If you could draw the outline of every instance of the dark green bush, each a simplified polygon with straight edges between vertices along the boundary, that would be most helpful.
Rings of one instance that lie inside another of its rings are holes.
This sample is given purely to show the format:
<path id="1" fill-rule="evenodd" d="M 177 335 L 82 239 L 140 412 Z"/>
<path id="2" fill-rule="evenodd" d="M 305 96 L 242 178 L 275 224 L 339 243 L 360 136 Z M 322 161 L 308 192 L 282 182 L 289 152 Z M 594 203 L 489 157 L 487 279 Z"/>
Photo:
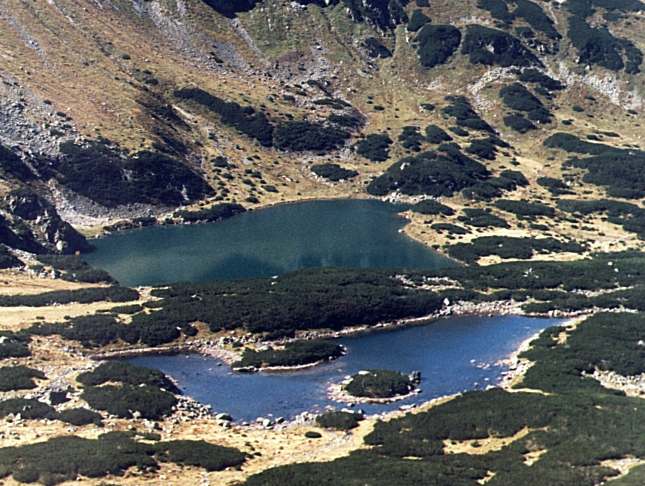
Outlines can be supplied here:
<path id="1" fill-rule="evenodd" d="M 8 331 L 0 331 L 0 360 L 10 358 L 16 358 L 27 357 L 31 355 L 28 344 L 30 340 L 29 336 Z"/>
<path id="2" fill-rule="evenodd" d="M 434 144 L 439 144 L 445 142 L 449 142 L 453 140 L 451 136 L 441 128 L 439 126 L 431 124 L 427 126 L 425 132 L 427 141 Z"/>
<path id="3" fill-rule="evenodd" d="M 520 83 L 513 83 L 513 84 L 505 86 L 500 90 L 500 95 L 505 105 L 511 109 L 527 113 L 527 116 L 533 121 L 541 123 L 547 123 L 551 120 L 552 116 L 539 99 L 532 94 L 529 90 Z"/>
<path id="4" fill-rule="evenodd" d="M 457 218 L 458 220 L 470 226 L 481 227 L 491 227 L 508 228 L 509 226 L 505 220 L 497 216 L 486 210 L 477 208 L 465 208 L 462 212 L 463 214 Z"/>
<path id="5" fill-rule="evenodd" d="M 102 425 L 102 418 L 100 414 L 85 408 L 74 408 L 61 411 L 57 415 L 57 419 L 75 426 L 80 426 L 92 424 L 97 425 Z"/>
<path id="6" fill-rule="evenodd" d="M 189 440 L 175 440 L 173 441 L 160 442 L 154 447 L 159 460 L 165 462 L 171 462 L 176 464 L 201 467 L 208 471 L 219 471 L 231 467 L 241 466 L 246 461 L 246 455 L 237 449 L 211 444 L 201 440 L 197 441 Z"/>
<path id="7" fill-rule="evenodd" d="M 25 389 L 31 389 L 37 386 L 34 379 L 45 379 L 46 377 L 42 371 L 31 368 L 25 366 L 19 365 L 20 366 L 0 367 L 0 392 Z"/>
<path id="8" fill-rule="evenodd" d="M 450 234 L 457 235 L 463 235 L 468 234 L 469 231 L 464 228 L 460 226 L 449 223 L 436 223 L 431 225 L 431 228 L 435 230 L 440 232 L 445 231 Z"/>
<path id="9" fill-rule="evenodd" d="M 142 418 L 156 420 L 161 418 L 171 413 L 178 400 L 174 395 L 155 386 L 147 385 L 136 386 L 132 385 L 114 386 L 110 384 L 98 387 L 86 387 L 81 396 L 92 408 L 106 411 L 111 414 L 124 418 L 132 418 L 134 412 L 138 412 Z"/>
<path id="10" fill-rule="evenodd" d="M 491 143 L 490 139 L 476 139 L 471 142 L 466 151 L 481 158 L 488 160 L 495 160 L 497 152 L 495 144 Z"/>
<path id="11" fill-rule="evenodd" d="M 462 128 L 467 128 L 484 131 L 491 133 L 495 133 L 494 129 L 487 123 L 475 112 L 467 98 L 460 96 L 449 96 L 445 98 L 450 104 L 442 109 L 442 112 L 447 115 L 455 118 L 458 125 Z M 467 132 L 464 136 L 469 134 Z"/>
<path id="12" fill-rule="evenodd" d="M 355 413 L 340 411 L 329 411 L 317 416 L 316 421 L 319 426 L 327 429 L 331 429 L 347 431 L 358 427 L 360 421 L 362 417 L 359 414 Z"/>
<path id="13" fill-rule="evenodd" d="M 496 255 L 502 258 L 529 259 L 536 253 L 546 253 L 569 252 L 579 253 L 584 251 L 584 247 L 574 242 L 564 242 L 551 238 L 510 237 L 498 236 L 477 237 L 468 243 L 459 243 L 448 247 L 448 254 L 452 257 L 470 263 L 475 263 L 481 257 L 492 255 Z"/>
<path id="14" fill-rule="evenodd" d="M 422 12 L 424 11 L 417 9 L 412 12 L 412 14 L 408 22 L 407 27 L 408 32 L 416 32 L 432 20 Z"/>
<path id="15" fill-rule="evenodd" d="M 363 41 L 363 45 L 365 48 L 369 57 L 376 58 L 388 58 L 392 56 L 391 51 L 378 39 L 374 37 L 368 37 Z"/>
<path id="16" fill-rule="evenodd" d="M 202 177 L 181 161 L 167 155 L 146 151 L 140 152 L 131 156 L 103 142 L 92 142 L 85 145 L 76 145 L 71 142 L 61 144 L 61 158 L 56 168 L 56 178 L 71 190 L 103 205 L 110 208 L 125 204 L 134 203 L 175 206 L 199 200 L 214 192 Z"/>
<path id="17" fill-rule="evenodd" d="M 547 216 L 552 217 L 556 214 L 553 208 L 541 203 L 524 201 L 525 200 L 520 200 L 500 199 L 495 202 L 496 207 L 505 211 L 510 212 L 519 216 L 531 217 L 540 216 Z"/>
<path id="18" fill-rule="evenodd" d="M 350 169 L 346 169 L 337 164 L 327 163 L 323 164 L 316 164 L 311 166 L 311 171 L 318 176 L 333 182 L 337 182 L 343 180 L 348 180 L 357 176 L 358 172 Z"/>
<path id="19" fill-rule="evenodd" d="M 497 65 L 505 67 L 514 66 L 523 67 L 536 66 L 541 67 L 542 63 L 533 53 L 522 44 L 520 40 L 505 32 L 487 27 L 476 25 L 468 25 L 461 50 L 463 55 L 468 55 L 470 62 L 474 64 Z"/>
<path id="20" fill-rule="evenodd" d="M 574 14 L 569 17 L 568 24 L 568 34 L 571 41 L 578 52 L 579 58 L 578 62 L 585 64 L 597 64 L 611 70 L 618 71 L 624 69 L 627 73 L 634 74 L 638 73 L 643 60 L 643 53 L 628 39 L 615 37 L 606 26 L 593 27 L 588 24 L 584 16 Z"/>
<path id="21" fill-rule="evenodd" d="M 431 199 L 426 199 L 418 203 L 411 207 L 412 211 L 423 214 L 428 215 L 443 215 L 450 216 L 454 214 L 454 210 L 448 206 L 445 205 L 435 200 Z"/>
<path id="22" fill-rule="evenodd" d="M 506 0 L 479 0 L 478 7 L 489 11 L 494 18 L 506 24 L 512 24 L 516 18 L 522 18 L 536 30 L 542 32 L 550 38 L 557 40 L 561 38 L 550 17 L 544 11 L 540 5 L 529 0 L 514 0 L 515 8 L 512 12 L 509 9 L 510 2 Z"/>
<path id="23" fill-rule="evenodd" d="M 552 78 L 538 70 L 533 68 L 523 69 L 519 75 L 519 81 L 529 83 L 534 83 L 549 91 L 557 91 L 562 90 L 566 87 L 561 82 Z"/>
<path id="24" fill-rule="evenodd" d="M 369 134 L 355 145 L 355 149 L 358 154 L 374 162 L 381 162 L 387 160 L 389 157 L 389 146 L 393 143 L 389 136 L 385 133 L 381 134 Z"/>
<path id="25" fill-rule="evenodd" d="M 421 148 L 424 138 L 419 131 L 419 128 L 415 126 L 404 126 L 398 138 L 404 148 L 418 152 Z"/>
<path id="26" fill-rule="evenodd" d="M 326 152 L 338 148 L 344 144 L 349 137 L 349 133 L 334 127 L 329 127 L 321 124 L 304 121 L 288 121 L 276 127 L 274 134 L 274 143 L 277 148 L 282 150 Z"/>
<path id="27" fill-rule="evenodd" d="M 465 188 L 487 179 L 490 175 L 486 167 L 461 153 L 457 148 L 445 146 L 445 150 L 423 152 L 415 156 L 403 158 L 388 168 L 384 174 L 376 178 L 368 185 L 367 190 L 371 195 L 383 196 L 394 190 L 409 195 L 449 196 Z"/>
<path id="28" fill-rule="evenodd" d="M 535 124 L 528 120 L 522 115 L 512 114 L 504 117 L 504 124 L 510 128 L 522 134 L 526 133 L 537 128 Z"/>
<path id="29" fill-rule="evenodd" d="M 313 341 L 298 341 L 287 343 L 283 349 L 276 349 L 272 348 L 267 350 L 258 351 L 247 348 L 242 355 L 242 359 L 232 365 L 235 368 L 255 367 L 256 368 L 271 367 L 300 366 L 337 358 L 343 355 L 343 347 L 330 341 L 318 340 Z"/>
<path id="30" fill-rule="evenodd" d="M 27 306 L 32 307 L 43 307 L 58 304 L 81 303 L 83 304 L 102 301 L 115 302 L 125 302 L 139 299 L 139 294 L 136 290 L 124 287 L 112 286 L 110 287 L 100 287 L 86 288 L 75 290 L 66 290 L 46 292 L 41 294 L 27 295 L 16 295 L 0 296 L 0 306 L 5 307 Z"/>
<path id="31" fill-rule="evenodd" d="M 63 323 L 44 324 L 36 324 L 26 330 L 26 333 L 45 336 L 54 335 L 59 335 L 67 339 L 77 341 L 86 347 L 98 347 L 107 345 L 115 342 L 123 335 L 123 331 L 128 327 L 120 324 L 113 316 L 97 314 L 93 315 L 75 317 Z"/>
<path id="32" fill-rule="evenodd" d="M 539 177 L 537 180 L 538 185 L 542 186 L 549 190 L 553 195 L 558 195 L 575 194 L 569 187 L 566 183 L 559 179 L 548 177 Z"/>
<path id="33" fill-rule="evenodd" d="M 332 328 L 337 329 L 361 323 L 368 325 L 400 318 L 426 315 L 441 307 L 441 299 L 434 294 L 407 288 L 384 271 L 367 271 L 332 269 L 317 269 L 300 271 L 271 279 L 260 279 L 226 283 L 222 282 L 197 285 L 185 284 L 152 291 L 155 295 L 162 298 L 159 311 L 153 312 L 154 322 L 161 322 L 166 328 L 175 329 L 196 321 L 206 322 L 212 330 L 243 328 L 254 333 L 279 331 L 284 332 L 299 329 Z M 143 314 L 133 316 L 132 326 L 143 327 L 148 326 L 151 318 Z"/>
<path id="34" fill-rule="evenodd" d="M 417 45 L 417 53 L 422 66 L 428 69 L 446 63 L 451 56 L 456 52 L 460 45 L 462 36 L 459 29 L 451 25 L 437 25 L 426 23 L 421 29 L 416 36 L 415 41 Z"/>
<path id="35" fill-rule="evenodd" d="M 160 371 L 134 365 L 126 362 L 118 361 L 108 361 L 101 364 L 90 372 L 81 373 L 77 378 L 77 381 L 85 386 L 95 386 L 104 384 L 110 382 L 116 382 L 129 385 L 149 385 L 158 387 L 173 393 L 181 393 L 176 386 L 167 376 Z"/>
<path id="36" fill-rule="evenodd" d="M 45 485 L 52 485 L 81 478 L 98 478 L 110 475 L 121 476 L 132 467 L 147 471 L 156 470 L 159 466 L 158 462 L 174 462 L 181 465 L 190 465 L 202 467 L 209 471 L 222 469 L 243 464 L 246 455 L 235 449 L 214 445 L 201 441 L 173 441 L 150 444 L 134 440 L 132 434 L 121 432 L 110 432 L 99 436 L 98 439 L 87 439 L 74 436 L 57 437 L 43 442 L 21 446 L 0 448 L 0 477 L 7 477 L 11 474 L 16 481 L 40 482 Z"/>
<path id="37" fill-rule="evenodd" d="M 0 418 L 3 418 L 10 414 L 19 414 L 24 419 L 54 419 L 56 416 L 56 411 L 48 405 L 35 399 L 30 399 L 14 398 L 0 401 Z"/>
<path id="38" fill-rule="evenodd" d="M 387 370 L 368 370 L 365 372 L 360 372 L 352 376 L 351 381 L 344 386 L 345 391 L 351 395 L 356 397 L 373 398 L 391 398 L 410 393 L 415 387 L 415 383 L 411 380 L 409 376 L 399 372 Z"/>
<path id="39" fill-rule="evenodd" d="M 273 145 L 274 128 L 270 121 L 265 114 L 249 106 L 243 107 L 237 103 L 231 101 L 227 102 L 205 91 L 198 88 L 183 88 L 174 92 L 175 97 L 181 100 L 195 103 L 217 114 L 221 119 L 222 123 L 230 126 L 242 133 L 258 141 L 262 146 L 269 147 Z"/>
<path id="40" fill-rule="evenodd" d="M 0 244 L 0 269 L 4 269 L 20 267 L 22 266 L 22 262 L 12 254 L 10 253 L 8 248 L 4 245 Z"/>

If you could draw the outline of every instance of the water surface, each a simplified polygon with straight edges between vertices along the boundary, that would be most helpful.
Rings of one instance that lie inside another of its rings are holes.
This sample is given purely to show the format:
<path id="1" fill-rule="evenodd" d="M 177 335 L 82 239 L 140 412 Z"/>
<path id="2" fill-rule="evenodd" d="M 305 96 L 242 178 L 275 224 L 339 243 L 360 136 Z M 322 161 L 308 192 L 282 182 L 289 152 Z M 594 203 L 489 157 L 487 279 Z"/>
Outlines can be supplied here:
<path id="1" fill-rule="evenodd" d="M 304 268 L 326 267 L 432 269 L 452 264 L 452 262 L 399 232 L 406 221 L 396 213 L 403 208 L 373 200 L 331 200 L 282 205 L 242 214 L 221 222 L 206 224 L 150 227 L 113 234 L 94 240 L 96 251 L 87 255 L 86 260 L 92 265 L 106 270 L 123 285 L 130 286 L 163 284 L 185 281 L 197 283 L 206 281 L 272 276 Z"/>
<path id="2" fill-rule="evenodd" d="M 541 319 L 511 316 L 497 317 L 457 317 L 438 320 L 427 325 L 340 339 L 349 351 L 348 355 L 325 365 L 293 372 L 245 374 L 233 372 L 217 359 L 195 355 L 159 356 L 146 356 L 129 359 L 131 363 L 159 369 L 175 379 L 184 393 L 203 403 L 212 405 L 214 411 L 231 413 L 236 419 L 250 421 L 261 416 L 292 417 L 304 411 L 319 411 L 329 407 L 344 407 L 326 397 L 329 384 L 342 381 L 343 377 L 363 369 L 382 368 L 410 372 L 417 369 L 422 372 L 421 394 L 406 400 L 386 405 L 360 405 L 368 414 L 395 409 L 403 404 L 422 403 L 434 398 L 467 390 L 481 389 L 499 382 L 506 367 L 494 364 L 500 359 L 509 356 L 524 340 L 543 329 L 561 322 L 554 319 Z"/>

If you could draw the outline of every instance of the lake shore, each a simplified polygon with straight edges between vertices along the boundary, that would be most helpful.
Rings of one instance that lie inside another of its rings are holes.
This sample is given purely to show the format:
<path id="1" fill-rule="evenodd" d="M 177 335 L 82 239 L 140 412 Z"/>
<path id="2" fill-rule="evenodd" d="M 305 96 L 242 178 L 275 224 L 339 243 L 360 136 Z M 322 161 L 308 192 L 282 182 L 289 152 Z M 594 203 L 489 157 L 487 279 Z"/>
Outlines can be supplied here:
<path id="1" fill-rule="evenodd" d="M 513 301 L 478 302 L 466 302 L 455 303 L 425 316 L 395 320 L 371 325 L 361 325 L 348 327 L 338 331 L 334 330 L 310 330 L 298 332 L 294 339 L 261 342 L 264 346 L 281 346 L 288 342 L 300 340 L 329 339 L 335 339 L 392 331 L 409 327 L 427 325 L 439 319 L 451 317 L 479 316 L 484 317 L 507 316 L 513 315 L 520 316 L 527 316 L 521 309 L 522 303 Z M 163 345 L 151 347 L 140 347 L 117 349 L 91 354 L 90 358 L 94 360 L 101 360 L 127 358 L 150 355 L 160 355 L 185 354 L 194 353 L 220 360 L 234 371 L 246 372 L 232 368 L 233 364 L 241 359 L 243 346 L 233 348 L 229 345 L 220 344 L 221 340 L 211 339 L 200 339 L 178 344 Z M 330 361 L 326 359 L 301 365 L 289 366 L 272 366 L 257 368 L 252 372 L 292 372 L 318 366 Z M 546 315 L 530 315 L 530 317 L 548 318 L 561 317 L 573 319 L 580 317 L 579 313 L 550 313 Z"/>

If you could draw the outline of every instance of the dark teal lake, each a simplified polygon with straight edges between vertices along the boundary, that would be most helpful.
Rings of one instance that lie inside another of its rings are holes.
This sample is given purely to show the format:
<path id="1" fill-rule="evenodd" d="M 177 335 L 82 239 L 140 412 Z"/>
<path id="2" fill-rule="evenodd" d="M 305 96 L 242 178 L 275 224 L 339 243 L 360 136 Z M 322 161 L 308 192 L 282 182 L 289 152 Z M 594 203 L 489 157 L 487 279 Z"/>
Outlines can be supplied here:
<path id="1" fill-rule="evenodd" d="M 347 355 L 333 362 L 313 368 L 292 372 L 246 374 L 234 373 L 217 359 L 195 355 L 159 356 L 146 356 L 130 359 L 132 363 L 159 369 L 173 377 L 185 393 L 201 402 L 212 406 L 214 411 L 231 413 L 236 420 L 251 421 L 258 417 L 292 417 L 304 411 L 320 411 L 327 407 L 342 408 L 344 404 L 332 401 L 326 396 L 329 384 L 341 382 L 344 376 L 369 368 L 384 368 L 407 372 L 418 370 L 422 372 L 421 394 L 406 400 L 385 405 L 360 405 L 368 414 L 396 409 L 404 404 L 422 403 L 434 398 L 467 390 L 483 389 L 498 383 L 506 367 L 496 364 L 499 359 L 509 356 L 524 340 L 543 329 L 561 322 L 554 319 L 540 319 L 512 316 L 499 317 L 456 317 L 437 320 L 427 325 L 340 339 L 349 351 Z"/>
<path id="2" fill-rule="evenodd" d="M 273 276 L 304 268 L 325 267 L 432 269 L 453 263 L 399 232 L 406 221 L 396 213 L 402 208 L 374 200 L 334 200 L 287 204 L 245 213 L 221 222 L 206 224 L 150 227 L 113 234 L 94 240 L 96 250 L 85 257 L 91 265 L 106 270 L 123 285 L 130 286 L 164 284 L 183 281 L 195 282 Z"/>

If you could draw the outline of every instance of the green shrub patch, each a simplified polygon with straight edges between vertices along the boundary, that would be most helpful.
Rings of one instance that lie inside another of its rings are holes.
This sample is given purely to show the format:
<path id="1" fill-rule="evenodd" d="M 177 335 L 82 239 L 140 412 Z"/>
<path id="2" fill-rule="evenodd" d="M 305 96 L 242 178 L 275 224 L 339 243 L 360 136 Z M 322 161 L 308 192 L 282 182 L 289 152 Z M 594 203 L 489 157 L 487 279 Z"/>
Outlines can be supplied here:
<path id="1" fill-rule="evenodd" d="M 618 5 L 622 2 L 599 2 L 592 0 L 575 0 L 566 2 L 565 5 L 571 13 L 568 20 L 568 35 L 571 42 L 578 52 L 579 63 L 591 65 L 596 64 L 614 71 L 624 70 L 630 74 L 638 73 L 643 60 L 643 54 L 629 39 L 615 37 L 609 29 L 605 26 L 592 27 L 587 21 L 587 17 L 593 15 L 595 6 L 600 6 L 607 9 L 622 9 L 624 5 Z M 640 5 L 633 10 L 643 10 L 643 4 L 639 1 Z"/>
<path id="2" fill-rule="evenodd" d="M 0 360 L 10 358 L 18 358 L 27 357 L 31 355 L 29 348 L 30 337 L 22 333 L 16 333 L 9 331 L 0 331 Z"/>
<path id="3" fill-rule="evenodd" d="M 238 103 L 231 101 L 225 101 L 205 91 L 198 88 L 183 88 L 174 92 L 174 96 L 178 99 L 196 104 L 218 115 L 223 123 L 232 127 L 244 134 L 258 141 L 262 146 L 269 147 L 273 145 L 273 136 L 274 128 L 270 121 L 265 114 L 250 107 L 242 107 Z"/>
<path id="4" fill-rule="evenodd" d="M 449 96 L 445 98 L 450 104 L 441 110 L 444 114 L 455 118 L 458 125 L 462 128 L 467 128 L 484 131 L 491 133 L 495 132 L 493 128 L 487 123 L 475 112 L 467 98 L 460 96 Z"/>
<path id="5" fill-rule="evenodd" d="M 213 283 L 198 285 L 182 284 L 152 291 L 155 295 L 162 298 L 159 310 L 152 314 L 155 320 L 172 329 L 197 321 L 207 323 L 212 330 L 243 328 L 253 333 L 270 332 L 287 332 L 299 329 L 331 328 L 338 329 L 351 325 L 364 324 L 369 325 L 400 318 L 427 315 L 441 307 L 441 299 L 434 294 L 407 288 L 384 271 L 362 271 L 338 269 L 301 270 L 272 279 L 261 279 L 223 283 Z M 133 317 L 133 325 L 147 326 L 149 318 L 141 313 Z"/>
<path id="6" fill-rule="evenodd" d="M 108 287 L 99 287 L 70 290 L 54 291 L 31 295 L 16 295 L 0 296 L 0 307 L 14 307 L 18 306 L 39 307 L 44 307 L 59 304 L 79 303 L 84 304 L 103 301 L 114 302 L 125 302 L 139 299 L 140 295 L 136 290 L 124 287 L 114 286 Z"/>
<path id="7" fill-rule="evenodd" d="M 538 129 L 534 123 L 527 119 L 522 115 L 515 114 L 511 114 L 504 117 L 503 121 L 505 125 L 514 130 L 522 134 L 524 134 L 532 130 Z"/>
<path id="8" fill-rule="evenodd" d="M 111 414 L 123 418 L 132 418 L 134 412 L 138 412 L 142 418 L 156 420 L 170 414 L 178 401 L 173 394 L 151 385 L 125 385 L 121 386 L 105 385 L 98 387 L 86 387 L 81 396 L 92 408 L 106 411 Z"/>
<path id="9" fill-rule="evenodd" d="M 369 134 L 355 145 L 355 149 L 358 154 L 374 162 L 381 162 L 387 160 L 389 157 L 389 146 L 393 143 L 389 136 L 385 133 L 381 134 Z"/>
<path id="10" fill-rule="evenodd" d="M 91 410 L 84 408 L 74 408 L 61 411 L 57 415 L 57 419 L 75 426 L 81 426 L 93 424 L 99 426 L 103 424 L 101 415 Z"/>
<path id="11" fill-rule="evenodd" d="M 35 399 L 30 399 L 14 398 L 0 401 L 0 418 L 4 418 L 11 414 L 15 415 L 19 415 L 24 419 L 54 419 L 56 416 L 56 411 L 50 406 Z"/>
<path id="12" fill-rule="evenodd" d="M 392 398 L 408 394 L 414 389 L 416 384 L 409 376 L 399 372 L 388 370 L 368 370 L 356 374 L 352 376 L 350 381 L 343 387 L 346 392 L 355 397 L 383 399 L 384 398 Z"/>
<path id="13" fill-rule="evenodd" d="M 450 216 L 454 214 L 454 210 L 448 206 L 441 203 L 435 200 L 431 199 L 426 199 L 418 203 L 411 207 L 411 210 L 418 213 L 428 215 L 441 215 Z"/>
<path id="14" fill-rule="evenodd" d="M 540 123 L 547 123 L 551 121 L 552 117 L 551 113 L 547 110 L 540 100 L 536 97 L 524 86 L 520 83 L 514 83 L 503 87 L 500 91 L 500 95 L 505 105 L 510 108 L 517 111 L 525 112 L 530 120 Z"/>
<path id="15" fill-rule="evenodd" d="M 180 160 L 160 153 L 145 151 L 129 155 L 103 141 L 77 145 L 72 142 L 64 142 L 60 147 L 62 155 L 56 166 L 54 175 L 58 181 L 73 191 L 109 208 L 132 203 L 140 203 L 175 207 L 186 203 L 200 200 L 207 196 L 212 195 L 213 191 L 203 178 Z"/>
<path id="16" fill-rule="evenodd" d="M 505 67 L 516 66 L 521 67 L 542 66 L 541 61 L 515 37 L 505 32 L 495 29 L 478 25 L 468 25 L 461 50 L 463 55 L 468 55 L 470 62 L 474 64 L 495 65 Z"/>
<path id="17" fill-rule="evenodd" d="M 439 144 L 445 142 L 449 142 L 453 140 L 451 136 L 444 130 L 438 126 L 432 124 L 427 126 L 425 132 L 427 141 L 434 144 Z"/>
<path id="18" fill-rule="evenodd" d="M 343 145 L 350 136 L 349 132 L 333 127 L 306 121 L 288 121 L 276 127 L 274 134 L 274 144 L 278 149 L 290 151 L 303 151 L 326 152 L 338 148 Z"/>
<path id="19" fill-rule="evenodd" d="M 544 11 L 540 5 L 529 0 L 479 0 L 478 7 L 489 11 L 494 18 L 506 24 L 512 24 L 515 19 L 519 18 L 523 19 L 536 30 L 544 33 L 547 37 L 557 40 L 561 38 L 551 19 Z M 512 11 L 508 10 L 511 4 L 515 4 L 515 9 Z"/>
<path id="20" fill-rule="evenodd" d="M 575 194 L 569 187 L 566 183 L 559 179 L 554 178 L 550 177 L 539 177 L 536 182 L 541 186 L 546 188 L 551 194 L 556 195 L 560 195 Z"/>
<path id="21" fill-rule="evenodd" d="M 338 358 L 344 354 L 344 348 L 340 345 L 334 343 L 330 341 L 320 340 L 302 341 L 289 342 L 281 349 L 270 348 L 270 349 L 257 351 L 249 348 L 245 349 L 242 355 L 242 359 L 231 366 L 234 368 L 243 368 L 288 367 L 306 365 Z"/>
<path id="22" fill-rule="evenodd" d="M 6 391 L 27 389 L 31 389 L 37 386 L 34 379 L 44 379 L 46 378 L 43 372 L 35 369 L 20 365 L 21 366 L 16 366 L 0 367 L 0 391 Z"/>
<path id="23" fill-rule="evenodd" d="M 412 14 L 408 22 L 407 27 L 408 32 L 416 32 L 432 20 L 422 12 L 424 11 L 417 9 L 412 12 Z"/>
<path id="24" fill-rule="evenodd" d="M 384 174 L 374 179 L 367 187 L 368 193 L 378 196 L 383 196 L 395 190 L 407 195 L 418 195 L 422 194 L 436 197 L 449 196 L 465 188 L 487 179 L 490 175 L 485 166 L 460 152 L 456 147 L 448 146 L 436 151 L 423 152 L 415 156 L 403 158 L 388 168 Z"/>
<path id="25" fill-rule="evenodd" d="M 410 150 L 417 152 L 420 150 L 422 145 L 425 140 L 419 131 L 419 128 L 415 126 L 404 126 L 398 138 L 399 141 L 404 148 Z"/>
<path id="26" fill-rule="evenodd" d="M 484 209 L 474 208 L 466 208 L 462 210 L 462 215 L 458 217 L 458 220 L 470 226 L 479 227 L 491 227 L 508 228 L 509 226 L 505 220 Z"/>
<path id="27" fill-rule="evenodd" d="M 446 63 L 459 47 L 462 37 L 461 31 L 457 28 L 451 25 L 437 25 L 428 23 L 421 27 L 414 40 L 421 65 L 428 69 Z"/>
<path id="28" fill-rule="evenodd" d="M 17 481 L 53 485 L 67 481 L 72 481 L 81 477 L 97 478 L 112 475 L 121 477 L 130 467 L 148 471 L 157 469 L 160 462 L 173 462 L 177 464 L 202 467 L 208 471 L 213 471 L 241 465 L 247 457 L 237 449 L 219 446 L 202 441 L 171 441 L 152 444 L 136 441 L 131 434 L 120 432 L 111 432 L 101 435 L 96 439 L 89 439 L 73 436 L 59 437 L 28 445 L 0 448 L 0 477 L 12 476 Z"/>
<path id="29" fill-rule="evenodd" d="M 98 347 L 107 345 L 115 342 L 121 337 L 123 337 L 124 331 L 127 327 L 119 323 L 114 316 L 97 314 L 98 315 L 79 316 L 62 323 L 43 324 L 36 324 L 25 330 L 25 333 L 44 336 L 59 335 L 67 339 L 80 342 L 85 347 Z"/>
<path id="30" fill-rule="evenodd" d="M 180 391 L 172 381 L 164 374 L 160 371 L 134 365 L 126 362 L 116 361 L 108 361 L 101 364 L 90 372 L 86 372 L 81 374 L 77 377 L 77 381 L 85 386 L 95 386 L 102 385 L 109 382 L 116 382 L 129 385 L 145 385 L 156 386 L 172 393 L 180 393 Z"/>
<path id="31" fill-rule="evenodd" d="M 354 178 L 358 175 L 358 172 L 350 169 L 346 169 L 337 164 L 329 163 L 323 164 L 316 164 L 311 167 L 311 171 L 318 176 L 333 182 L 337 182 Z"/>
<path id="32" fill-rule="evenodd" d="M 495 206 L 500 209 L 514 214 L 519 216 L 526 217 L 545 216 L 552 217 L 556 214 L 553 208 L 541 203 L 524 201 L 525 200 L 520 200 L 500 199 L 495 202 Z"/>
<path id="33" fill-rule="evenodd" d="M 171 462 L 176 464 L 201 467 L 208 471 L 219 471 L 231 467 L 236 467 L 242 465 L 246 459 L 246 455 L 237 449 L 215 445 L 201 440 L 197 441 L 189 440 L 176 440 L 172 441 L 160 442 L 154 447 L 159 460 L 165 462 Z"/>
<path id="34" fill-rule="evenodd" d="M 495 255 L 505 259 L 529 259 L 538 253 L 579 252 L 584 251 L 584 247 L 574 242 L 564 242 L 551 238 L 510 237 L 498 236 L 486 236 L 476 238 L 469 243 L 459 243 L 448 247 L 448 254 L 452 257 L 470 263 L 476 263 L 479 258 L 484 256 Z"/>
<path id="35" fill-rule="evenodd" d="M 602 144 L 584 141 L 572 135 L 560 133 L 556 133 L 544 141 L 545 147 L 556 148 L 570 152 L 590 155 L 589 157 L 583 158 L 574 157 L 565 162 L 564 167 L 586 168 L 587 172 L 582 181 L 604 187 L 609 195 L 613 197 L 632 198 L 642 198 L 645 194 L 645 174 L 642 170 L 645 159 L 645 151 L 634 149 L 621 149 Z"/>
<path id="36" fill-rule="evenodd" d="M 559 81 L 554 79 L 534 68 L 530 68 L 526 69 L 523 69 L 519 75 L 519 81 L 529 83 L 537 84 L 544 89 L 548 91 L 557 91 L 562 90 L 566 87 Z"/>
<path id="37" fill-rule="evenodd" d="M 319 415 L 316 417 L 316 421 L 319 426 L 326 429 L 330 429 L 346 431 L 356 428 L 362 418 L 359 414 L 350 412 L 338 411 L 330 411 Z"/>

